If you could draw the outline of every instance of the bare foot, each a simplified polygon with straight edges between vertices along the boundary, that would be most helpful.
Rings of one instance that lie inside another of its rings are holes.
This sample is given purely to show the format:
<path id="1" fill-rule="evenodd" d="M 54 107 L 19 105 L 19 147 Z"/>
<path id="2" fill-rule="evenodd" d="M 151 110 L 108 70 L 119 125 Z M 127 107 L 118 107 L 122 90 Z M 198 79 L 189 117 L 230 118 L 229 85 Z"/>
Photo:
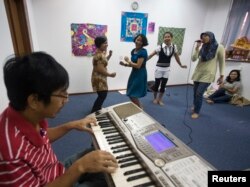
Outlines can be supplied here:
<path id="1" fill-rule="evenodd" d="M 158 104 L 162 106 L 164 106 L 164 103 L 162 101 L 158 101 Z"/>
<path id="2" fill-rule="evenodd" d="M 199 114 L 195 113 L 194 112 L 191 116 L 192 119 L 197 119 L 199 116 Z"/>
<path id="3" fill-rule="evenodd" d="M 156 99 L 154 99 L 153 102 L 154 104 L 158 104 L 158 100 Z"/>
<path id="4" fill-rule="evenodd" d="M 208 99 L 205 101 L 209 104 L 214 104 L 214 101 L 213 101 L 209 99 Z"/>

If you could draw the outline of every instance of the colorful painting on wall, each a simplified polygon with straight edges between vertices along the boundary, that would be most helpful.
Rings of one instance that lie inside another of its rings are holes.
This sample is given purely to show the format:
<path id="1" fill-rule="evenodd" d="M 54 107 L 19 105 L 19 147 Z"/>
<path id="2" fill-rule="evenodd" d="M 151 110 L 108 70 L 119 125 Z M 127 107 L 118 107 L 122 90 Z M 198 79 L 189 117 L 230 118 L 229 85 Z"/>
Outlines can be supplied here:
<path id="1" fill-rule="evenodd" d="M 94 39 L 98 36 L 102 35 L 106 35 L 107 31 L 107 27 L 106 25 L 88 24 L 80 24 L 72 23 L 71 26 L 71 30 L 72 50 L 72 54 L 75 56 L 93 56 L 94 52 L 95 52 L 96 48 L 94 44 Z"/>
<path id="2" fill-rule="evenodd" d="M 147 24 L 148 14 L 146 13 L 142 13 L 126 12 L 122 12 L 121 21 L 121 41 L 132 42 L 135 36 L 139 34 L 143 34 L 146 35 L 147 29 Z"/>
<path id="3" fill-rule="evenodd" d="M 167 31 L 172 33 L 173 34 L 173 38 L 172 43 L 176 44 L 178 49 L 179 54 L 181 54 L 182 53 L 183 43 L 185 32 L 185 28 L 175 28 L 163 27 L 159 27 L 158 40 L 158 45 L 160 45 L 163 41 L 163 36 L 166 31 L 167 33 Z"/>

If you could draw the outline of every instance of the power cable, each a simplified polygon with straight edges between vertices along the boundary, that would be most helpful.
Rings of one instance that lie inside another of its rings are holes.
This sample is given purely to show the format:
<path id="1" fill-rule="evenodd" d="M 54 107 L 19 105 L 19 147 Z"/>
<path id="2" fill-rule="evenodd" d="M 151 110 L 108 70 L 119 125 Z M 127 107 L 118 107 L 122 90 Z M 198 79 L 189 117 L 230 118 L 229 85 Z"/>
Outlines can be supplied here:
<path id="1" fill-rule="evenodd" d="M 193 131 L 191 126 L 186 123 L 186 117 L 188 113 L 189 107 L 189 97 L 188 99 L 189 91 L 189 87 L 188 82 L 190 75 L 191 70 L 192 56 L 194 50 L 195 44 L 197 42 L 194 42 L 191 54 L 191 56 L 189 64 L 189 69 L 187 78 L 186 95 L 186 108 L 183 118 L 183 122 L 184 126 L 186 126 L 189 130 L 188 136 L 189 138 L 189 142 L 186 143 L 186 145 L 190 145 L 193 141 L 192 134 Z"/>

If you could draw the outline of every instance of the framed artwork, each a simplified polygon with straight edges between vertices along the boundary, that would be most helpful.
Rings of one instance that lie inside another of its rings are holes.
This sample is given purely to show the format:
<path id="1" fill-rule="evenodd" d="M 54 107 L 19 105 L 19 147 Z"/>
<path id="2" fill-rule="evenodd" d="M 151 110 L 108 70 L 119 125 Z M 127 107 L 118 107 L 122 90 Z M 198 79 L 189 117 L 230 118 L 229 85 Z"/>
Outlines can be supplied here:
<path id="1" fill-rule="evenodd" d="M 185 28 L 180 28 L 164 27 L 159 27 L 158 40 L 158 44 L 159 46 L 162 42 L 163 44 L 163 36 L 166 31 L 167 33 L 167 31 L 172 33 L 173 34 L 173 38 L 172 43 L 176 44 L 178 49 L 179 54 L 181 55 L 183 46 L 183 42 L 185 33 Z"/>
<path id="2" fill-rule="evenodd" d="M 98 36 L 106 35 L 107 31 L 107 27 L 106 25 L 88 24 L 82 24 L 72 23 L 71 26 L 71 32 L 72 50 L 72 54 L 75 56 L 93 56 L 93 55 L 95 52 L 96 48 L 94 43 L 94 39 Z"/>
<path id="3" fill-rule="evenodd" d="M 121 19 L 121 41 L 132 42 L 135 36 L 139 34 L 142 34 L 146 35 L 147 29 L 147 24 L 148 14 L 146 13 L 125 12 L 124 12 L 122 12 Z"/>

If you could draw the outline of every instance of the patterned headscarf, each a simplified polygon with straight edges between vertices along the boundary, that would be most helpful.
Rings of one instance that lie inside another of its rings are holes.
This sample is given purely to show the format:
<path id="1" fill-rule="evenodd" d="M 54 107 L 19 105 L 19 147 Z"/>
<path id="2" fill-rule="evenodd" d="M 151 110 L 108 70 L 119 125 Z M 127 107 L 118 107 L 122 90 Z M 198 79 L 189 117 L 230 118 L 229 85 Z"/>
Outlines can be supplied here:
<path id="1" fill-rule="evenodd" d="M 199 54 L 201 56 L 201 60 L 206 62 L 207 61 L 213 59 L 215 57 L 216 51 L 218 47 L 218 44 L 213 33 L 208 31 L 207 32 L 201 33 L 200 37 L 201 39 L 203 35 L 208 35 L 210 39 L 209 43 L 205 43 L 203 44 Z"/>

